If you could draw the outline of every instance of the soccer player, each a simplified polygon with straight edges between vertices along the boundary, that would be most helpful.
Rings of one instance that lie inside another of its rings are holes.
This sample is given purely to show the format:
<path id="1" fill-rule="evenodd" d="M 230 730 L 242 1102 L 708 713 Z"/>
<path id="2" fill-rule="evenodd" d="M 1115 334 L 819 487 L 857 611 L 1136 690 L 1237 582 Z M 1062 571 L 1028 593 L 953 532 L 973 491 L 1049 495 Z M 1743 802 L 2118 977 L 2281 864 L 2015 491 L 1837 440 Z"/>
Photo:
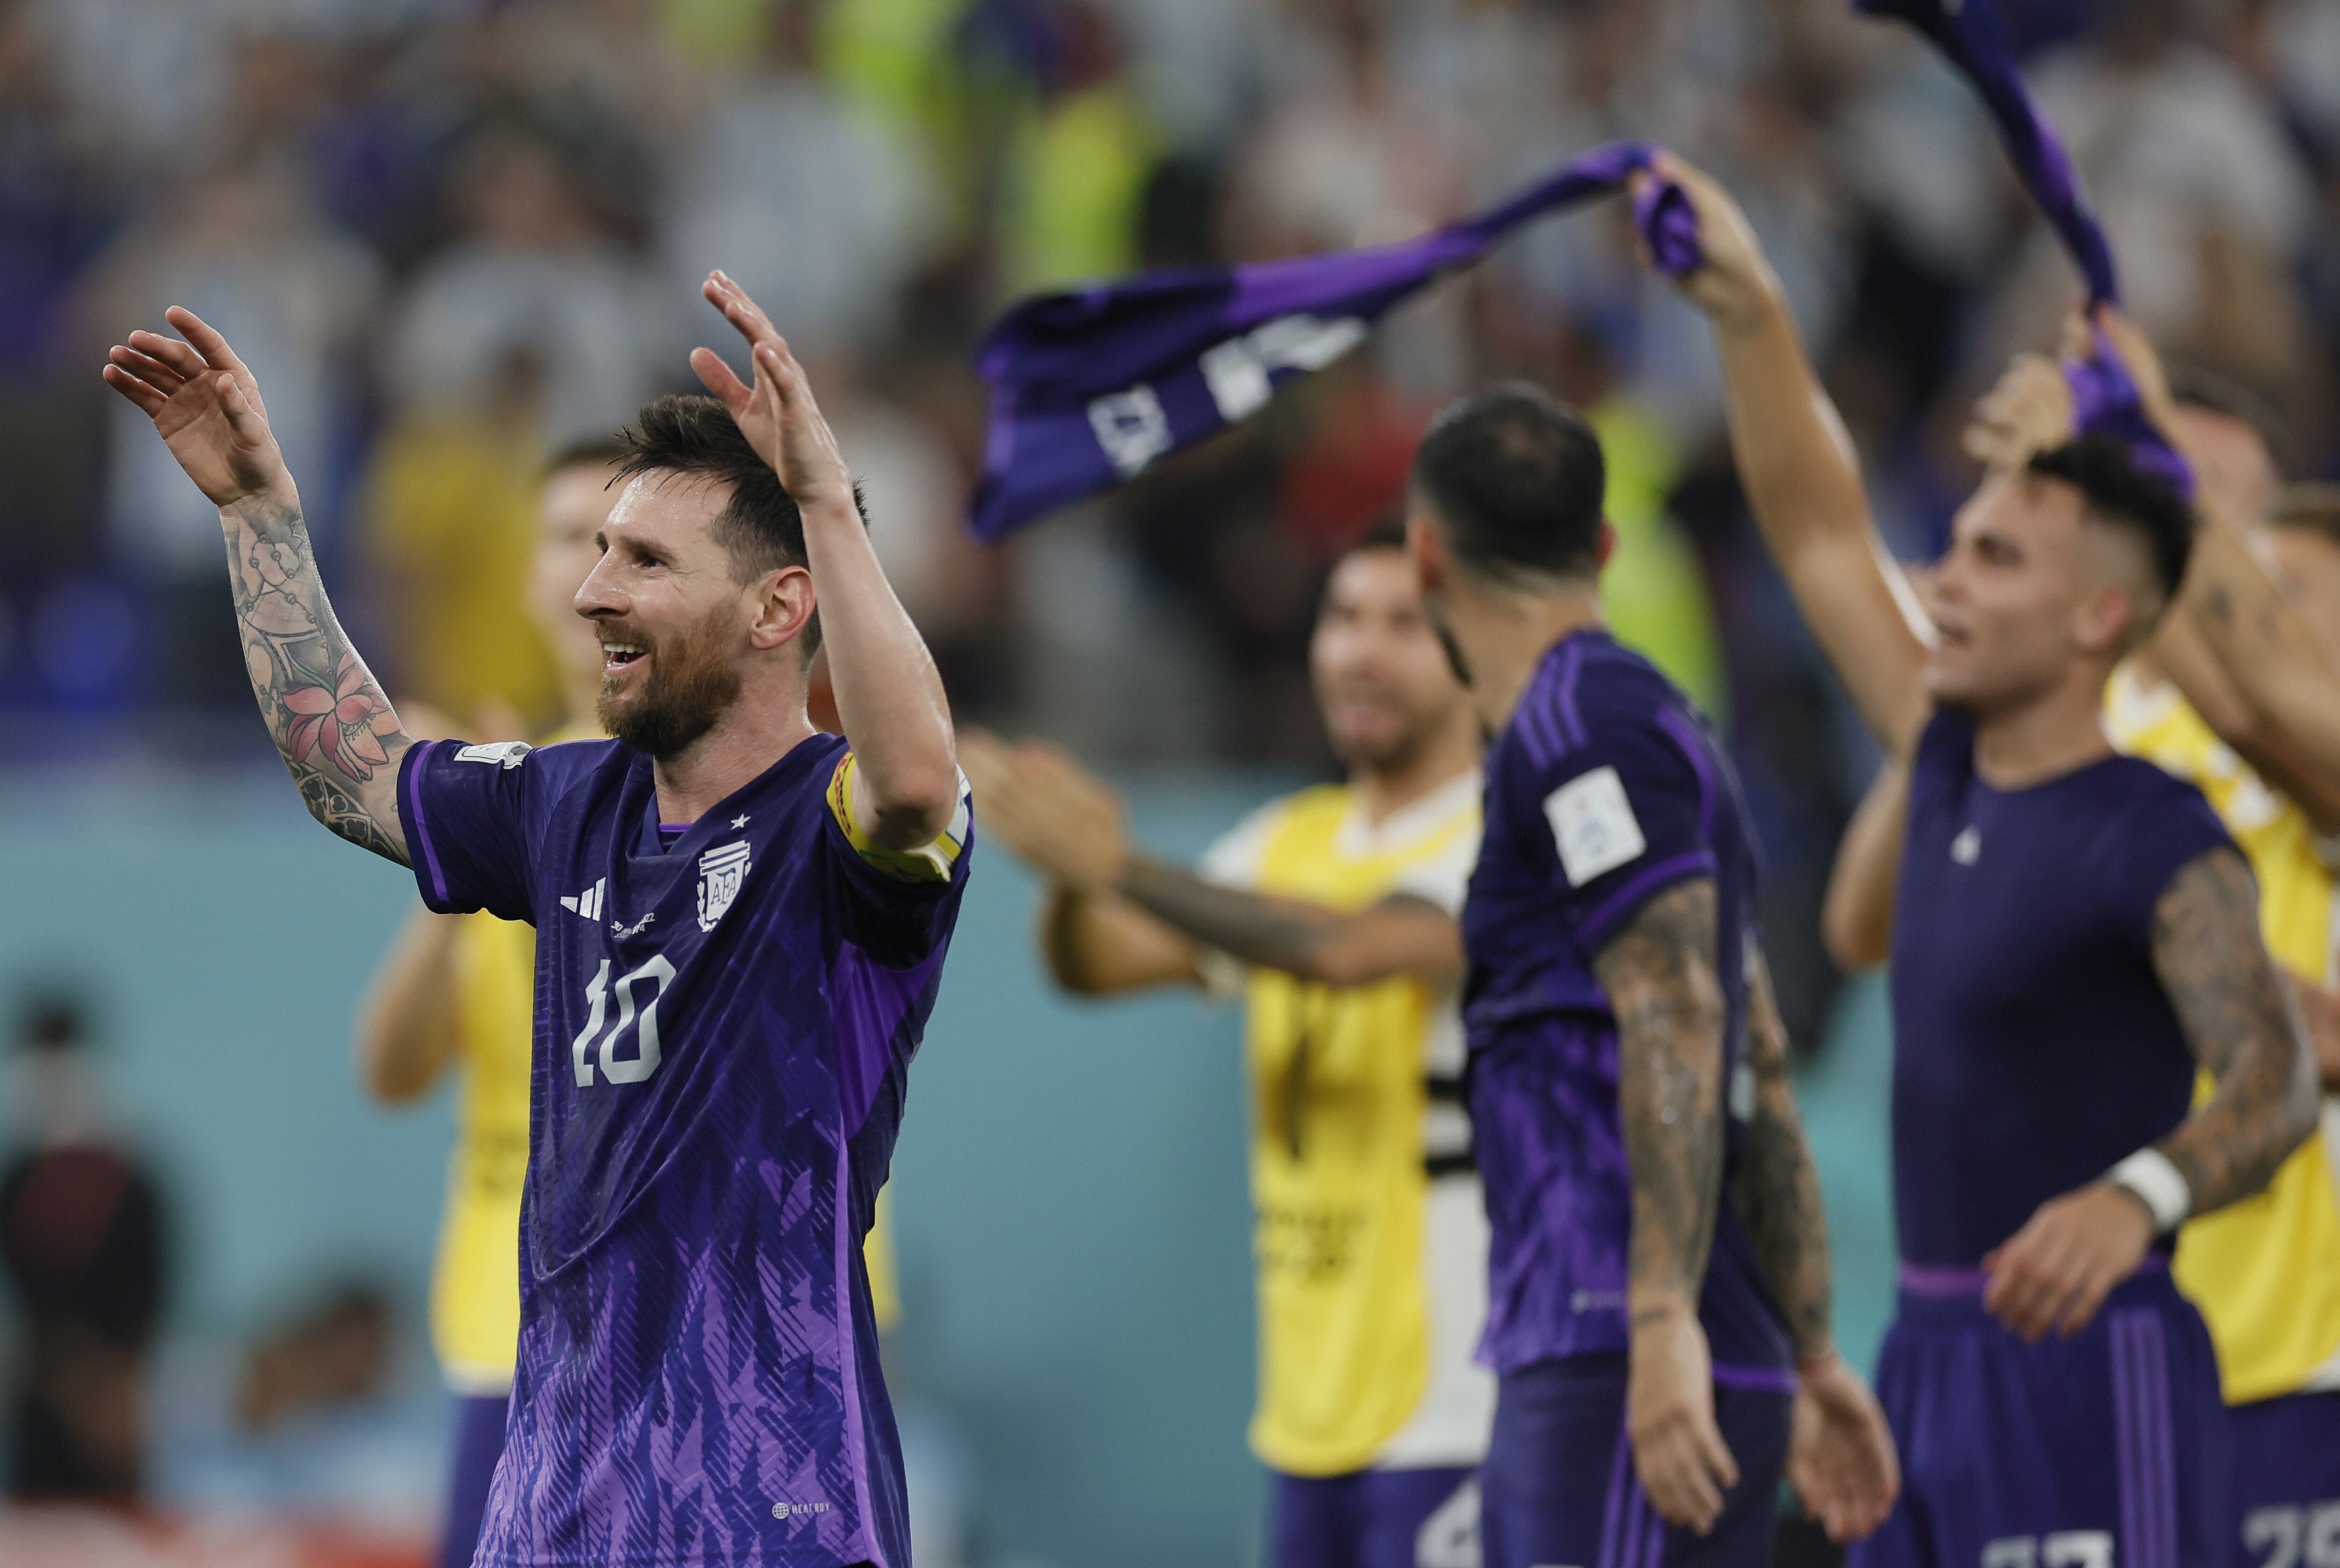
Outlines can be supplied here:
<path id="1" fill-rule="evenodd" d="M 1478 1505 L 1467 1484 L 1485 1448 L 1494 1386 L 1472 1358 L 1485 1315 L 1486 1224 L 1461 1104 L 1460 941 L 1455 918 L 1479 842 L 1479 726 L 1424 610 L 1401 532 L 1372 533 L 1338 561 L 1326 585 L 1309 652 L 1315 694 L 1347 781 L 1303 790 L 1260 809 L 1211 849 L 1199 877 L 1135 851 L 1112 794 L 1054 749 L 968 739 L 961 746 L 991 833 L 1051 878 L 1041 935 L 1051 972 L 1068 992 L 1096 997 L 1177 983 L 1245 993 L 1260 1335 L 1253 1449 L 1271 1472 L 1268 1568 L 1411 1568 L 1471 1560 Z"/>
<path id="2" fill-rule="evenodd" d="M 519 1330 L 519 1221 L 527 1156 L 535 941 L 531 927 L 489 914 L 443 915 L 423 909 L 412 917 L 375 978 L 359 1019 L 359 1070 L 376 1100 L 393 1107 L 419 1101 L 451 1068 L 458 1074 L 457 1131 L 431 1297 L 432 1340 L 457 1408 L 450 1492 L 439 1559 L 441 1568 L 465 1568 L 471 1563 L 491 1482 L 502 1448 Z M 600 554 L 597 542 L 618 495 L 615 481 L 628 452 L 620 442 L 607 438 L 573 444 L 548 462 L 540 493 L 527 606 L 554 655 L 566 715 L 550 738 L 557 742 L 600 737 L 593 720 L 604 660 L 594 624 L 577 614 L 571 600 Z"/>
<path id="3" fill-rule="evenodd" d="M 850 479 L 801 368 L 764 314 L 719 272 L 703 291 L 750 347 L 752 384 L 704 348 L 691 362 L 715 397 L 659 399 L 627 434 L 626 481 L 575 607 L 596 623 L 606 659 L 597 712 L 614 739 L 545 747 L 418 741 L 406 733 L 332 614 L 256 382 L 219 334 L 183 309 L 166 316 L 184 342 L 142 331 L 111 352 L 106 381 L 139 406 L 222 516 L 248 665 L 265 719 L 313 815 L 342 836 L 413 868 L 426 904 L 443 913 L 485 908 L 538 928 L 530 1164 L 521 1221 L 521 1324 L 509 1426 L 475 1559 L 482 1564 L 727 1563 L 808 1568 L 908 1561 L 898 1445 L 879 1369 L 860 1244 L 900 1119 L 907 1064 L 931 1007 L 968 867 L 969 819 L 939 679 L 872 554 Z M 825 636 L 845 739 L 818 735 L 804 712 L 808 659 Z"/>
<path id="4" fill-rule="evenodd" d="M 1926 579 L 1927 632 L 1906 615 L 1907 592 L 1876 538 L 1857 463 L 1761 253 L 1729 195 L 1705 176 L 1667 157 L 1659 165 L 1691 194 L 1705 263 L 1683 285 L 1711 320 L 1721 353 L 1733 448 L 1760 525 L 1807 618 L 1879 741 L 1908 771 L 1909 805 L 1892 939 L 1894 1186 L 1902 1264 L 1899 1311 L 1879 1361 L 1879 1389 L 1908 1464 L 1908 1493 L 1882 1530 L 1852 1553 L 1857 1564 L 2161 1565 L 2226 1561 L 2231 1551 L 2231 1482 L 2211 1343 L 2166 1269 L 2171 1232 L 2261 1188 L 2314 1125 L 2311 1061 L 2258 931 L 2249 868 L 2196 789 L 2111 748 L 2099 720 L 2107 680 L 2176 592 L 2193 539 L 2191 509 L 2107 437 L 2075 439 L 1988 479 L 1955 520 L 1950 550 Z M 2216 1088 L 2188 1113 L 2197 1062 Z"/>
<path id="5" fill-rule="evenodd" d="M 1498 1409 L 1481 1480 L 1488 1568 L 1569 1563 L 1760 1564 L 1770 1561 L 1782 1471 L 1834 1537 L 1859 1537 L 1883 1518 L 1899 1480 L 1879 1406 L 1832 1348 L 1826 1223 L 1788 1076 L 1788 1047 L 1754 926 L 1755 851 L 1732 765 L 1703 716 L 1646 660 L 1616 644 L 1601 623 L 1596 581 L 1613 538 L 1601 513 L 1605 464 L 1583 419 L 1537 389 L 1514 383 L 1482 392 L 1442 412 L 1421 444 L 1411 482 L 1408 539 L 1431 603 L 1455 638 L 1481 720 L 1495 737 L 1486 763 L 1485 833 L 1464 912 L 1470 1106 L 1491 1223 L 1491 1314 L 1482 1353 L 1499 1376 Z"/>
<path id="6" fill-rule="evenodd" d="M 2172 1267 L 2178 1286 L 2202 1311 L 2216 1351 L 2235 1452 L 2239 1542 L 2251 1563 L 2300 1556 L 2320 1506 L 2340 1498 L 2340 1188 L 2330 1150 L 2339 1117 L 2327 1105 L 2322 1127 L 2286 1159 L 2263 1192 L 2183 1227 Z M 2163 655 L 2183 623 L 2172 620 L 2151 646 L 2115 670 L 2107 692 L 2106 728 L 2115 745 L 2200 787 L 2249 859 L 2258 885 L 2260 925 L 2268 948 L 2305 1002 L 2321 1001 L 2334 975 L 2334 876 L 2318 849 L 2318 829 L 2307 812 L 2236 755 L 2241 747 L 2287 740 L 2235 715 L 2249 700 L 2229 694 L 2257 681 L 2256 670 L 2232 680 L 2219 666 L 2204 711 L 2186 697 Z M 2269 613 L 2301 616 L 2326 661 L 2340 660 L 2340 511 L 2307 491 L 2285 494 L 2265 440 L 2230 406 L 2209 406 L 2180 394 L 2172 421 L 2216 511 L 2226 520 L 2263 518 L 2258 532 L 2290 580 L 2293 597 L 2268 601 Z M 1848 835 L 1831 886 L 1834 948 L 1849 968 L 1884 960 L 1897 867 L 1885 817 L 1897 832 L 1903 792 L 1889 781 L 1875 789 L 1859 815 L 1878 825 Z M 1984 402 L 1968 446 L 2010 469 L 2069 437 L 2069 399 L 2053 365 L 2019 360 Z M 2340 1078 L 2340 1042 L 2328 1027 L 2316 1037 L 2326 1089 Z M 2328 1001 L 2309 1013 L 2330 1022 Z"/>

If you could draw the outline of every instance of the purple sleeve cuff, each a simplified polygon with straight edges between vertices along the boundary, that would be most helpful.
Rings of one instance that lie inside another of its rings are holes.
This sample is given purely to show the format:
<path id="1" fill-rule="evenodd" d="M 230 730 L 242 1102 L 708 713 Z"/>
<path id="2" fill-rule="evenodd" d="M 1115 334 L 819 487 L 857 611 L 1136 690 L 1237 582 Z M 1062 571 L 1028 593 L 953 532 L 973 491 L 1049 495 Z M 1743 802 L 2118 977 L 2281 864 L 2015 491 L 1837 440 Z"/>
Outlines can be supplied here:
<path id="1" fill-rule="evenodd" d="M 1603 897 L 1578 925 L 1579 937 L 1587 958 L 1600 952 L 1643 904 L 1672 886 L 1698 878 L 1716 876 L 1716 861 L 1710 850 L 1701 848 L 1672 856 L 1641 868 Z"/>
<path id="2" fill-rule="evenodd" d="M 439 913 L 455 913 L 443 868 L 427 825 L 421 784 L 428 754 L 438 742 L 425 741 L 414 745 L 402 760 L 397 794 L 400 815 L 408 844 L 410 862 L 425 905 Z"/>

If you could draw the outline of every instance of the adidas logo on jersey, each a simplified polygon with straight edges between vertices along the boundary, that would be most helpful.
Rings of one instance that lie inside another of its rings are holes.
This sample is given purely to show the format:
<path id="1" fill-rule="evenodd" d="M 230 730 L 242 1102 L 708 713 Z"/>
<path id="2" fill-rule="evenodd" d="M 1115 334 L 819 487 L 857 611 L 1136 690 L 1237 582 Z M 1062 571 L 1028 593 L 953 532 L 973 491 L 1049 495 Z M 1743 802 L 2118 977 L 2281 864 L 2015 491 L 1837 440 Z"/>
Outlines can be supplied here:
<path id="1" fill-rule="evenodd" d="M 560 901 L 563 908 L 590 920 L 599 920 L 601 917 L 605 898 L 606 878 L 598 880 L 591 888 L 581 894 L 561 896 Z"/>
<path id="2" fill-rule="evenodd" d="M 1962 866 L 1972 866 L 1978 862 L 1979 851 L 1979 832 L 1976 827 L 1969 825 L 1954 839 L 1949 848 L 1949 854 L 1954 862 Z"/>

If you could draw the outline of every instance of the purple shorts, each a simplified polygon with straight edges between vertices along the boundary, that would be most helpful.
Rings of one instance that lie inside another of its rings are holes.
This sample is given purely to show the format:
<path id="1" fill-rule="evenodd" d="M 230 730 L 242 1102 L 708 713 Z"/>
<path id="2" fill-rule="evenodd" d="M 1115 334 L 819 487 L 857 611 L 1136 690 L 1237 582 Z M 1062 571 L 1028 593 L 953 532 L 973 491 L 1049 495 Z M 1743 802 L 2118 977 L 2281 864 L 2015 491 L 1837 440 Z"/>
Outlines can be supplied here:
<path id="1" fill-rule="evenodd" d="M 2092 1322 L 2076 1336 L 2028 1346 L 1981 1307 L 1981 1275 L 1958 1271 L 1904 1269 L 1899 1315 L 1880 1352 L 1876 1390 L 1898 1441 L 1904 1476 L 1903 1496 L 1883 1528 L 1848 1554 L 1849 1568 L 2229 1568 L 2236 1534 L 2230 1450 L 2214 1353 L 2203 1322 L 2161 1267 L 2151 1267 L 2116 1288 Z"/>
<path id="2" fill-rule="evenodd" d="M 1477 1568 L 1479 1510 L 1472 1470 L 1466 1468 L 1423 1468 L 1363 1471 L 1327 1477 L 1304 1477 L 1271 1472 L 1269 1546 L 1264 1568 Z"/>
<path id="3" fill-rule="evenodd" d="M 1623 1430 L 1627 1370 L 1623 1355 L 1584 1355 L 1539 1363 L 1502 1376 L 1490 1452 L 1482 1472 L 1484 1568 L 1768 1568 L 1772 1559 L 1791 1407 L 1791 1374 L 1783 1370 L 1737 1374 L 1719 1368 L 1715 1393 L 1717 1423 L 1740 1472 L 1715 1528 L 1703 1537 L 1665 1526 L 1641 1489 Z"/>
<path id="4" fill-rule="evenodd" d="M 2230 1408 L 2228 1414 L 2235 1458 L 2243 1563 L 2253 1568 L 2306 1568 L 2340 1561 L 2340 1390 L 2291 1394 Z"/>

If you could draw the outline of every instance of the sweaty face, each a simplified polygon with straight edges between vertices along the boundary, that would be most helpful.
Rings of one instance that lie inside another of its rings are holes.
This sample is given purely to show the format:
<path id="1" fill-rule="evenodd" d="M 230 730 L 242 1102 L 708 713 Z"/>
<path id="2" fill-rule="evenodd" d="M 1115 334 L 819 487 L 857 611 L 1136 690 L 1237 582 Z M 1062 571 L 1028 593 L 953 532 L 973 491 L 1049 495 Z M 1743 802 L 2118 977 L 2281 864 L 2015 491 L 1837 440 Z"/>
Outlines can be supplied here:
<path id="1" fill-rule="evenodd" d="M 619 488 L 611 484 L 614 466 L 579 462 L 561 469 L 548 478 L 539 498 L 538 528 L 529 584 L 529 607 L 564 674 L 598 675 L 604 660 L 596 624 L 578 614 L 574 602 L 578 589 L 594 567 L 600 553 L 597 540 L 619 496 Z"/>
<path id="2" fill-rule="evenodd" d="M 662 760 L 679 754 L 707 733 L 740 693 L 742 665 L 749 653 L 743 590 L 731 581 L 729 554 L 712 536 L 712 523 L 729 498 L 727 488 L 699 481 L 653 472 L 629 481 L 601 531 L 602 552 L 575 596 L 574 610 L 593 623 L 603 658 L 598 716 L 609 733 Z"/>
<path id="3" fill-rule="evenodd" d="M 1311 675 L 1334 751 L 1353 766 L 1384 767 L 1399 762 L 1453 723 L 1467 698 L 1425 611 L 1413 561 L 1405 551 L 1393 549 L 1367 549 L 1353 552 L 1339 562 L 1327 586 L 1310 648 Z"/>
<path id="4" fill-rule="evenodd" d="M 1921 581 L 1921 592 L 1938 635 L 1926 664 L 1927 688 L 1938 702 L 1981 715 L 2025 700 L 2063 679 L 2073 657 L 2072 627 L 2087 589 L 2081 497 L 2071 486 L 2026 473 L 1989 478 L 1956 516 L 1949 551 Z"/>

